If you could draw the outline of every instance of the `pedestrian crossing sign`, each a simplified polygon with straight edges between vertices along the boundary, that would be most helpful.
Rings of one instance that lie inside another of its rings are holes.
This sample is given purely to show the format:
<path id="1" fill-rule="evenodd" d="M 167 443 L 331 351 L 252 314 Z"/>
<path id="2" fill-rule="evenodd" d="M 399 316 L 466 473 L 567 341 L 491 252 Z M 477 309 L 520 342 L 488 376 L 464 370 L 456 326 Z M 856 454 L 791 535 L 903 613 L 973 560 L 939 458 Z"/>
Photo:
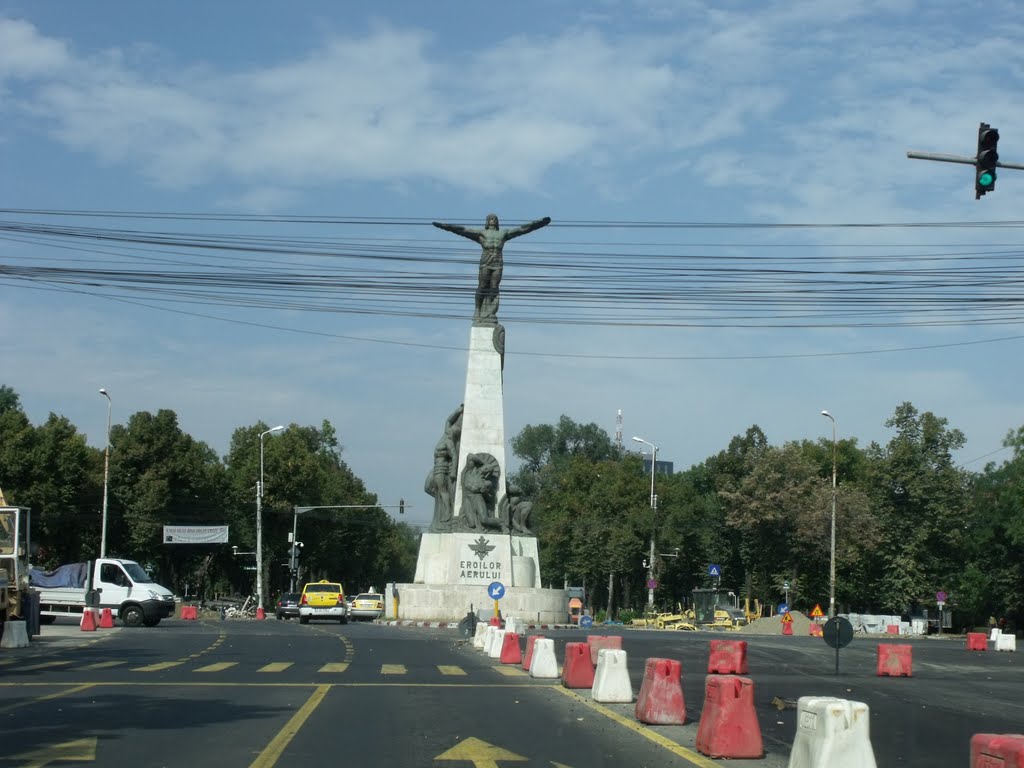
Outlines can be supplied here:
<path id="1" fill-rule="evenodd" d="M 820 605 L 821 604 L 816 604 L 811 614 L 811 618 L 817 618 L 824 617 L 824 614 Z"/>

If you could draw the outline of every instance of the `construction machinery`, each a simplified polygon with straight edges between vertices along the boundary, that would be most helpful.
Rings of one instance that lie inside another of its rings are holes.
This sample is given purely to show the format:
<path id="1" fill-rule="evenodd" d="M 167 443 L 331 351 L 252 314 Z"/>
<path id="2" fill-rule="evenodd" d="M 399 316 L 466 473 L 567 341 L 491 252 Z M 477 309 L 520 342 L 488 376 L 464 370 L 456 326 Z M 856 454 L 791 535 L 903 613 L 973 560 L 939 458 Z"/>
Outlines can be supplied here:
<path id="1" fill-rule="evenodd" d="M 736 629 L 748 623 L 748 614 L 744 609 L 739 607 L 737 597 L 734 591 L 721 588 L 696 588 L 692 591 L 693 597 L 692 607 L 688 612 L 692 623 L 699 627 L 707 627 L 725 629 Z"/>
<path id="2" fill-rule="evenodd" d="M 9 619 L 24 619 L 23 609 L 28 590 L 28 556 L 30 532 L 30 512 L 29 508 L 10 506 L 0 506 L 0 623 L 5 622 Z"/>

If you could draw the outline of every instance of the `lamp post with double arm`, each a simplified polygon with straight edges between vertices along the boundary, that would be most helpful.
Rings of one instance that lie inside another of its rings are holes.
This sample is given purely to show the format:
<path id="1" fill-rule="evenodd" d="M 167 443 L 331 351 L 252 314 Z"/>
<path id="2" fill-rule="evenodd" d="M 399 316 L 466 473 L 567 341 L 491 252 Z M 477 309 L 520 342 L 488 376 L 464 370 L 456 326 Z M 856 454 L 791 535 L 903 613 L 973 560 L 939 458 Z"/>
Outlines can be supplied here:
<path id="1" fill-rule="evenodd" d="M 829 619 L 834 618 L 836 614 L 835 609 L 836 555 L 836 509 L 837 487 L 837 453 L 836 430 L 836 421 L 833 415 L 827 410 L 823 410 L 821 414 L 831 420 L 833 433 L 832 437 L 833 455 L 832 488 L 831 519 L 830 573 L 829 602 L 829 610 L 828 615 Z"/>
<path id="2" fill-rule="evenodd" d="M 108 392 L 105 388 L 100 388 L 98 392 L 108 400 L 107 417 L 106 438 L 102 508 L 101 536 L 100 549 L 100 558 L 105 558 L 107 549 L 108 494 L 109 476 L 110 438 L 112 401 Z"/>
<path id="3" fill-rule="evenodd" d="M 281 425 L 265 431 L 259 434 L 260 454 L 260 476 L 257 484 L 256 503 L 256 570 L 257 612 L 261 611 L 264 605 L 263 584 L 262 541 L 262 499 L 264 488 L 264 448 L 263 439 L 266 435 L 284 430 L 285 426 Z"/>
<path id="4" fill-rule="evenodd" d="M 650 545 L 649 557 L 647 567 L 648 591 L 648 609 L 653 611 L 654 605 L 655 543 L 655 518 L 657 507 L 657 497 L 655 493 L 655 476 L 658 447 L 652 443 L 642 438 L 634 436 L 633 440 L 648 446 L 652 449 L 651 470 L 650 503 L 652 514 Z"/>

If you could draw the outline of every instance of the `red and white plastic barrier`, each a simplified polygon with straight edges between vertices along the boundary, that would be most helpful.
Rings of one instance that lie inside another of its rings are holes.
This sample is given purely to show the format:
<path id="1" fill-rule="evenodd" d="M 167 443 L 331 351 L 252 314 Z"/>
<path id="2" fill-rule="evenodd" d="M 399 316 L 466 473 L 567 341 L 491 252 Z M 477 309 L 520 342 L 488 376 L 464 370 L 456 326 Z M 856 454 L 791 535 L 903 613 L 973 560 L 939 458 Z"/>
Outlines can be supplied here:
<path id="1" fill-rule="evenodd" d="M 627 656 L 624 650 L 612 648 L 601 648 L 599 654 L 592 689 L 592 697 L 594 701 L 602 703 L 633 703 L 633 693 L 627 667 Z"/>
<path id="2" fill-rule="evenodd" d="M 879 643 L 877 651 L 877 676 L 912 677 L 912 646 L 908 644 L 901 644 Z"/>
<path id="3" fill-rule="evenodd" d="M 686 721 L 685 702 L 681 682 L 682 667 L 680 661 L 663 658 L 647 658 L 645 666 L 645 673 L 634 711 L 637 720 L 646 724 L 661 725 L 683 725 Z"/>
<path id="4" fill-rule="evenodd" d="M 698 751 L 712 758 L 743 759 L 758 759 L 764 756 L 763 741 L 753 701 L 754 682 L 746 677 L 709 675 L 706 679 L 706 695 L 697 733 L 696 746 Z"/>
<path id="5" fill-rule="evenodd" d="M 554 640 L 547 638 L 538 638 L 535 642 L 530 667 L 530 677 L 540 679 L 556 679 L 560 676 L 554 649 Z"/>
<path id="6" fill-rule="evenodd" d="M 831 697 L 809 697 L 798 699 L 797 731 L 790 757 L 789 768 L 875 768 L 876 763 L 869 735 L 869 709 L 867 704 Z"/>
<path id="7" fill-rule="evenodd" d="M 747 649 L 747 642 L 740 640 L 710 640 L 710 652 L 707 673 L 712 674 L 748 674 Z"/>

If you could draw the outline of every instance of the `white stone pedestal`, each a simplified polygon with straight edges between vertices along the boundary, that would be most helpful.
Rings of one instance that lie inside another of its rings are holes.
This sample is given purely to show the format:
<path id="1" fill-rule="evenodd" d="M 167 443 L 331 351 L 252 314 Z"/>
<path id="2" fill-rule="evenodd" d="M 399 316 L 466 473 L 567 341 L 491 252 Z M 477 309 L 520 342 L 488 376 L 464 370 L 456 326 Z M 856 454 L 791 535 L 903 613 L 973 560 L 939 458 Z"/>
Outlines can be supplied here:
<path id="1" fill-rule="evenodd" d="M 437 585 L 480 585 L 484 587 L 495 581 L 501 582 L 507 589 L 515 587 L 534 588 L 541 586 L 537 539 L 532 536 L 512 536 L 501 534 L 468 532 L 464 533 L 424 533 L 422 537 L 414 582 L 418 584 Z"/>
<path id="2" fill-rule="evenodd" d="M 495 326 L 473 326 L 471 330 L 469 355 L 463 404 L 464 408 L 458 462 L 458 476 L 454 497 L 454 516 L 456 520 L 460 519 L 463 495 L 461 481 L 467 456 L 472 453 L 484 453 L 492 455 L 497 461 L 501 471 L 495 503 L 497 508 L 505 494 L 506 474 L 502 378 L 502 360 L 494 345 Z"/>

